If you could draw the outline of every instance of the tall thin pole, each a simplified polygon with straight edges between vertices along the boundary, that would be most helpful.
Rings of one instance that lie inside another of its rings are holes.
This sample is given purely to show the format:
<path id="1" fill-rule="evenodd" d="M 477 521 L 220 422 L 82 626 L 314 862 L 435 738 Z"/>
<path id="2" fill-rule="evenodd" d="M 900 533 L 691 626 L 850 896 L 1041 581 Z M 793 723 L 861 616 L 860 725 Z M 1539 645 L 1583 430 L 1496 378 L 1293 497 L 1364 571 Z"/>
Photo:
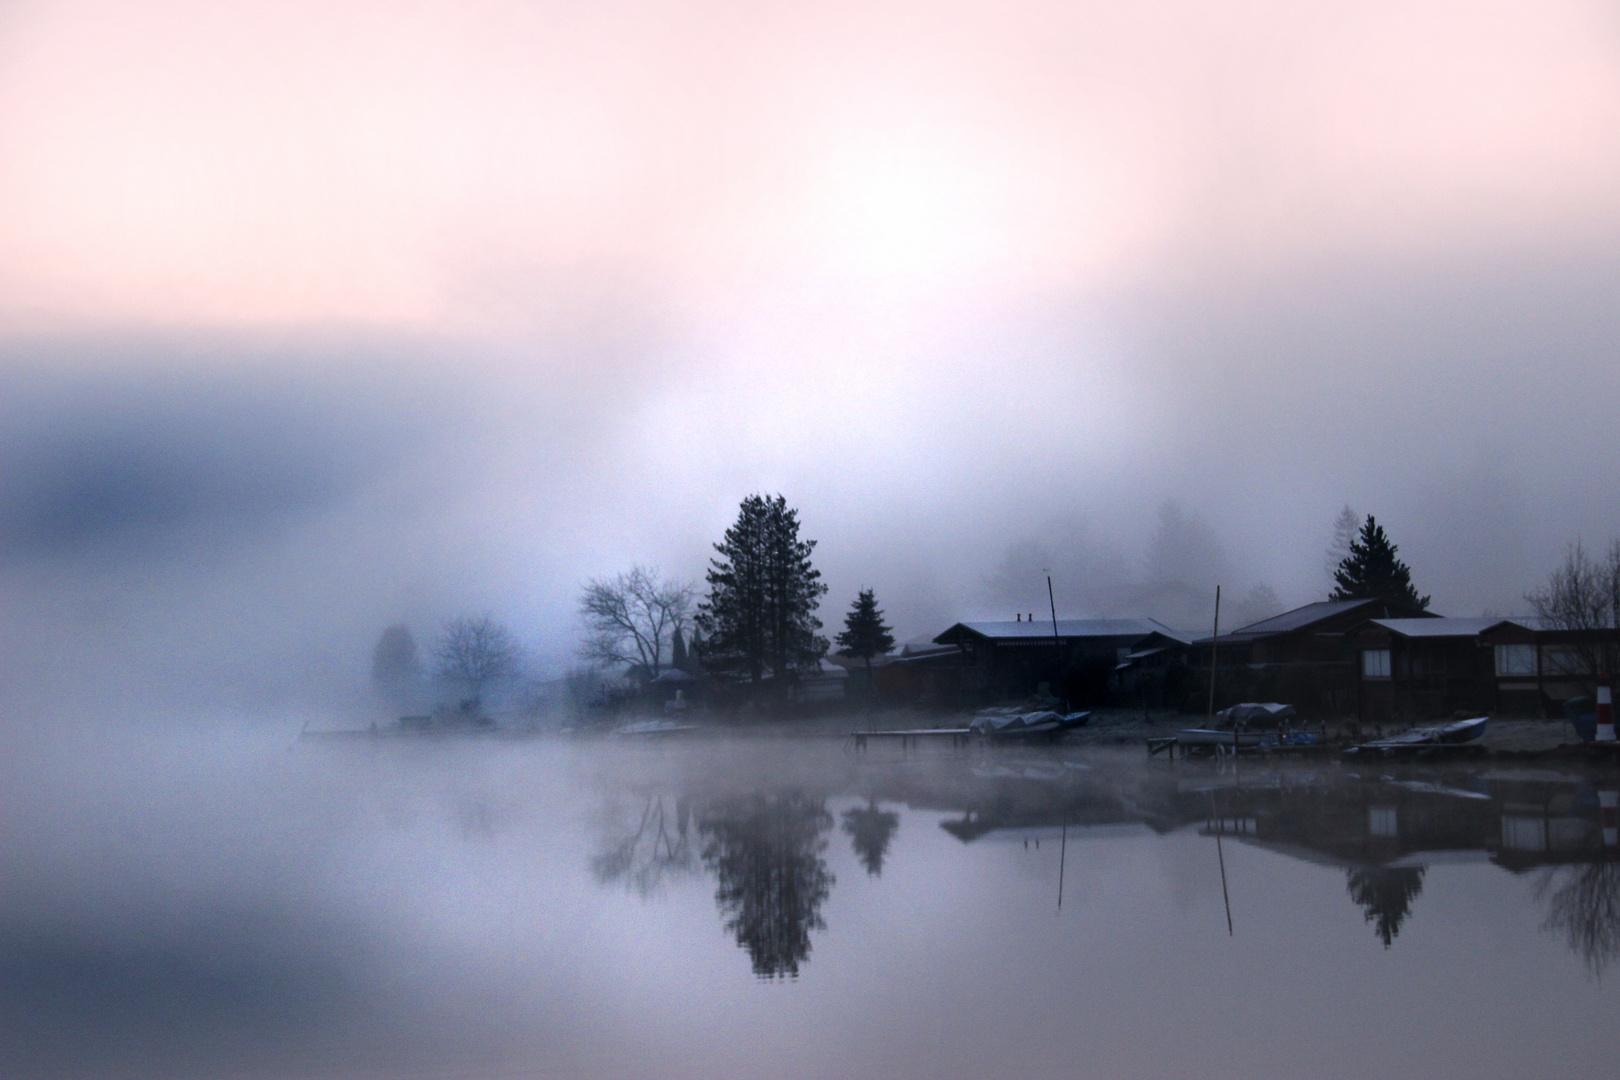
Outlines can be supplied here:
<path id="1" fill-rule="evenodd" d="M 1055 610 L 1055 598 L 1050 574 L 1048 572 L 1047 577 L 1054 640 L 1057 674 L 1060 679 L 1063 673 L 1062 650 Z M 1064 700 L 1065 712 L 1067 712 L 1070 704 L 1065 693 Z"/>
<path id="2" fill-rule="evenodd" d="M 1214 623 L 1212 636 L 1211 655 L 1211 671 L 1208 710 L 1208 727 L 1213 728 L 1214 703 L 1216 684 L 1216 664 L 1219 624 L 1220 594 L 1220 585 L 1216 590 Z"/>

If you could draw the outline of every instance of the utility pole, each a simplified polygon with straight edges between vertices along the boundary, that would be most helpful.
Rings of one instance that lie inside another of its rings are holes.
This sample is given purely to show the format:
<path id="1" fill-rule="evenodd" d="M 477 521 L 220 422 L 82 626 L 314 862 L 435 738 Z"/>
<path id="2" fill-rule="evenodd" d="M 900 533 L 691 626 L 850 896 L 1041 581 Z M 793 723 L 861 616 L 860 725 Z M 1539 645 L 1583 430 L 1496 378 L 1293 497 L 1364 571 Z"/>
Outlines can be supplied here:
<path id="1" fill-rule="evenodd" d="M 1055 653 L 1057 665 L 1057 675 L 1061 678 L 1063 671 L 1062 649 L 1055 609 L 1055 598 L 1050 574 L 1047 573 L 1047 580 L 1051 613 Z M 1063 699 L 1066 713 L 1070 711 L 1070 703 L 1065 692 Z"/>

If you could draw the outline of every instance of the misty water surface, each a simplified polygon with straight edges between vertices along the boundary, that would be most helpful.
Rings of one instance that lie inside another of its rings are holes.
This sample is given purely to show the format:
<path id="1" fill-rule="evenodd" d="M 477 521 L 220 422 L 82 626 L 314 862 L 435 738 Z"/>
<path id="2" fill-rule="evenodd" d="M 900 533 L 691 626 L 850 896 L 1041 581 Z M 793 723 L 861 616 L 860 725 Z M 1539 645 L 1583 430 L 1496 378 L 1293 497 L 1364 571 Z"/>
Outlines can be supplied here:
<path id="1" fill-rule="evenodd" d="M 558 740 L 290 742 L 283 737 L 156 736 L 145 742 L 39 742 L 8 755 L 0 878 L 0 1072 L 9 1077 L 1184 1077 L 1408 1075 L 1476 1078 L 1599 1075 L 1612 1058 L 1612 960 L 1620 951 L 1620 865 L 1604 859 L 1596 793 L 1617 778 L 1540 769 L 1352 770 L 1332 764 L 1230 769 L 1075 749 L 850 753 L 833 741 L 735 740 L 656 745 Z"/>

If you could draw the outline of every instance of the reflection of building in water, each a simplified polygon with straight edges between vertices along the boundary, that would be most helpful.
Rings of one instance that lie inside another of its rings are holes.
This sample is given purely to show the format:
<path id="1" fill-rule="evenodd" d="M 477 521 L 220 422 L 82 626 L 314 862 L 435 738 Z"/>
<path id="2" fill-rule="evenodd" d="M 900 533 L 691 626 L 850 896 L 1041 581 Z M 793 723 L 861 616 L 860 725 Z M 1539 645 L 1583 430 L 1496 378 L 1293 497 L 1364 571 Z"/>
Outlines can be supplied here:
<path id="1" fill-rule="evenodd" d="M 1387 948 L 1411 915 L 1413 901 L 1421 894 L 1424 868 L 1433 862 L 1488 860 L 1517 874 L 1537 869 L 1567 883 L 1555 891 L 1543 886 L 1551 897 L 1547 927 L 1564 933 L 1572 947 L 1598 969 L 1620 953 L 1620 876 L 1614 829 L 1600 828 L 1599 805 L 1620 802 L 1620 793 L 1595 787 L 1590 777 L 1542 769 L 1499 768 L 1455 773 L 1413 770 L 1394 775 L 1261 773 L 1215 785 L 1207 779 L 1161 789 L 1150 799 L 1163 827 L 1191 817 L 1204 819 L 1204 833 L 1225 835 L 1269 850 L 1346 870 L 1348 891 Z"/>
<path id="2" fill-rule="evenodd" d="M 1515 873 L 1548 870 L 1549 928 L 1566 934 L 1571 947 L 1595 964 L 1620 954 L 1620 891 L 1620 861 L 1620 820 L 1610 825 L 1607 844 L 1599 820 L 1600 799 L 1620 804 L 1620 791 L 1600 791 L 1589 775 L 1545 769 L 1507 768 L 1437 770 L 1415 767 L 1364 775 L 1338 769 L 1262 768 L 1229 775 L 1182 771 L 1128 774 L 1122 783 L 1052 768 L 998 766 L 991 775 L 958 778 L 954 806 L 961 815 L 941 826 L 967 843 L 993 831 L 1139 822 L 1164 833 L 1195 824 L 1203 835 L 1220 836 L 1345 872 L 1347 892 L 1387 947 L 1410 919 L 1423 887 L 1425 867 L 1436 862 L 1489 861 Z M 1610 818 L 1620 817 L 1620 805 L 1607 809 Z M 951 802 L 933 793 L 934 806 Z"/>
<path id="3" fill-rule="evenodd" d="M 833 823 L 823 801 L 792 792 L 751 794 L 711 803 L 699 816 L 698 827 L 706 839 L 701 858 L 717 879 L 716 901 L 726 926 L 749 953 L 755 974 L 767 978 L 795 976 L 811 950 L 810 931 L 825 929 L 819 911 L 835 881 L 820 853 L 827 847 L 823 834 Z"/>
<path id="4" fill-rule="evenodd" d="M 995 833 L 1038 841 L 1116 825 L 1165 833 L 1189 828 L 1342 871 L 1349 897 L 1387 948 L 1410 922 L 1433 863 L 1488 861 L 1514 874 L 1542 874 L 1537 894 L 1548 908 L 1544 925 L 1599 971 L 1620 956 L 1620 776 L 1535 768 L 1379 764 L 1375 773 L 1290 762 L 1223 773 L 1195 767 L 1106 768 L 1075 754 L 1016 751 L 933 759 L 916 768 L 867 772 L 858 780 L 866 803 L 844 811 L 841 825 L 867 872 L 878 876 L 896 836 L 900 815 L 885 805 L 942 813 L 939 827 L 966 844 Z M 810 793 L 790 788 L 718 795 L 688 776 L 673 795 L 618 800 L 604 849 L 592 864 L 599 877 L 645 892 L 673 875 L 707 871 L 716 877 L 715 897 L 721 916 L 761 977 L 792 977 L 810 955 L 812 934 L 825 928 L 819 912 L 835 883 L 823 857 L 833 819 L 826 807 L 837 786 Z M 726 790 L 734 778 L 717 774 L 712 787 Z"/>

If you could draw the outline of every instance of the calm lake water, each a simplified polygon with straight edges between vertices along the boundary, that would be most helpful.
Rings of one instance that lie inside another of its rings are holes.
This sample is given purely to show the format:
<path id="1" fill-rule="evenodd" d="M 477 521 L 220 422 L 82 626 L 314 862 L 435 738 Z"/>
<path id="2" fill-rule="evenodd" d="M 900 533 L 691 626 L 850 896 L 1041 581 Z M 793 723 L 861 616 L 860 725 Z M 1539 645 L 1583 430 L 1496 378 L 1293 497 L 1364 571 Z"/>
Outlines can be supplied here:
<path id="1" fill-rule="evenodd" d="M 583 1078 L 1562 1077 L 1615 1075 L 1615 958 L 1620 955 L 1620 862 L 1607 861 L 1599 805 L 1620 775 L 1524 767 L 1415 768 L 1149 762 L 1143 753 L 1047 749 L 851 753 L 833 742 L 752 740 L 635 745 L 561 740 L 322 744 L 269 739 L 159 737 L 145 742 L 30 745 L 8 754 L 0 826 L 0 1074 L 9 1077 L 579 1077 Z"/>

